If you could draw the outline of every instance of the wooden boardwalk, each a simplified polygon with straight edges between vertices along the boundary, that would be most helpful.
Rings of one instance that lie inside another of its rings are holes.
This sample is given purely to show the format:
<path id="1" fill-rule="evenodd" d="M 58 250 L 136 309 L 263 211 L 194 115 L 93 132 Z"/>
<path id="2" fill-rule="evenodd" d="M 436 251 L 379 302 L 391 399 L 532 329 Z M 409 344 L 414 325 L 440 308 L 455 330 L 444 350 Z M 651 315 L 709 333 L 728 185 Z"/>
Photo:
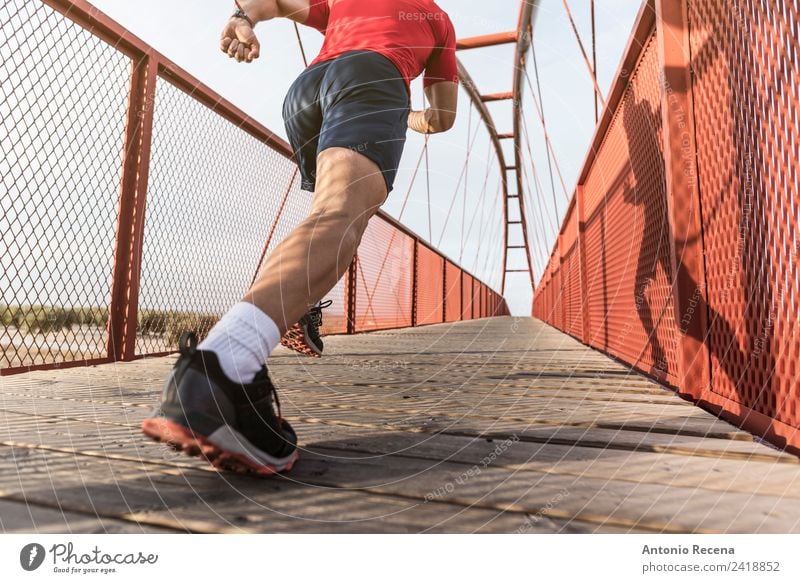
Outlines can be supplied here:
<path id="1" fill-rule="evenodd" d="M 30 373 L 0 379 L 0 530 L 7 532 L 689 532 L 800 532 L 800 464 L 796 457 L 775 450 L 554 329 L 532 319 L 500 318 L 326 339 L 326 357 L 317 362 L 280 351 L 269 361 L 285 412 L 299 434 L 303 451 L 300 463 L 288 475 L 266 479 L 218 473 L 202 461 L 175 453 L 140 436 L 139 423 L 152 410 L 174 357 L 95 367 Z"/>

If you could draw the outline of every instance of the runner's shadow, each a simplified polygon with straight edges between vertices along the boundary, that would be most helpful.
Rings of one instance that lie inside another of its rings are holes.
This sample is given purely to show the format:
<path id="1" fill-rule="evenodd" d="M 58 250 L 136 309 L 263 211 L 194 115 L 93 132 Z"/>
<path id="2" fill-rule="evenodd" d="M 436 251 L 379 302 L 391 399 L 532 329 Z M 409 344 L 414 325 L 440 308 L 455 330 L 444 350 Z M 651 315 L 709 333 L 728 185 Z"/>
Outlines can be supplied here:
<path id="1" fill-rule="evenodd" d="M 632 91 L 624 102 L 623 119 L 630 159 L 631 179 L 624 186 L 624 199 L 626 203 L 641 207 L 643 228 L 641 249 L 638 258 L 634 291 L 634 301 L 639 319 L 647 334 L 651 363 L 655 373 L 662 375 L 668 370 L 669 362 L 675 362 L 677 355 L 668 356 L 661 339 L 667 336 L 658 328 L 672 303 L 666 302 L 654 319 L 648 288 L 657 278 L 657 270 L 660 265 L 668 283 L 673 283 L 681 290 L 695 290 L 699 287 L 682 262 L 678 264 L 677 273 L 673 273 L 671 262 L 670 231 L 664 165 L 656 162 L 662 159 L 659 137 L 661 129 L 661 114 L 659 109 L 654 110 L 646 99 L 636 99 Z M 709 322 L 714 322 L 715 342 L 706 337 L 692 336 L 698 343 L 705 343 L 710 351 L 721 350 L 717 355 L 719 363 L 740 362 L 748 358 L 740 349 L 735 330 L 728 321 L 705 301 L 705 294 L 699 292 L 692 301 L 694 312 L 682 315 L 676 326 L 691 333 L 696 329 L 687 325 L 691 319 L 705 311 Z M 726 369 L 725 373 L 736 386 L 742 378 L 735 370 Z"/>

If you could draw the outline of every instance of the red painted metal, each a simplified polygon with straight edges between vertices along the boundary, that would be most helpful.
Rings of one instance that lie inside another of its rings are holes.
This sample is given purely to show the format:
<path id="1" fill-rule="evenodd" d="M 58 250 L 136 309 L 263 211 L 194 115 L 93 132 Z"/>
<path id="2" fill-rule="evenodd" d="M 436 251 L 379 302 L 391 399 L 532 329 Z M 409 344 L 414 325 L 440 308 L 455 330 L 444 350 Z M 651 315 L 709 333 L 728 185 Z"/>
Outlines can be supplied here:
<path id="1" fill-rule="evenodd" d="M 522 0 L 520 7 L 518 23 L 519 34 L 515 50 L 513 84 L 513 106 L 512 110 L 514 145 L 514 167 L 516 179 L 516 194 L 520 195 L 516 200 L 518 205 L 523 241 L 527 248 L 525 253 L 531 289 L 535 288 L 533 264 L 531 256 L 526 210 L 524 200 L 523 172 L 520 170 L 523 166 L 521 141 L 523 134 L 521 126 L 522 121 L 523 81 L 527 64 L 527 55 L 532 43 L 532 25 L 540 4 Z M 512 224 L 508 219 L 508 210 L 506 210 L 506 235 L 505 246 L 509 245 L 508 225 Z M 505 276 L 508 271 L 507 255 L 503 264 L 504 268 L 502 293 L 504 294 Z"/>
<path id="2" fill-rule="evenodd" d="M 800 50 L 796 29 L 797 2 L 779 1 L 769 8 L 758 2 L 734 8 L 720 0 L 644 2 L 575 189 L 582 282 L 578 287 L 584 303 L 583 340 L 686 394 L 700 405 L 794 453 L 800 453 L 800 377 L 797 373 L 800 345 L 798 256 L 800 171 L 796 147 L 800 137 L 798 85 L 791 56 Z M 553 259 L 564 251 L 569 214 L 562 229 L 562 248 L 556 248 L 535 292 L 532 313 L 559 328 L 567 329 L 571 323 L 561 321 L 561 303 L 579 292 L 563 280 L 569 257 L 558 270 Z"/>
<path id="3" fill-rule="evenodd" d="M 510 31 L 477 36 L 457 40 L 457 50 L 466 50 L 494 46 L 504 44 L 508 44 L 517 42 L 518 34 L 518 30 Z"/>
<path id="4" fill-rule="evenodd" d="M 444 292 L 444 260 L 442 256 L 429 247 L 418 241 L 416 245 L 416 272 L 417 276 L 414 297 L 415 318 L 414 325 L 441 323 L 444 318 L 444 308 L 443 304 Z"/>
<path id="5" fill-rule="evenodd" d="M 580 256 L 580 277 L 581 317 L 582 321 L 581 340 L 585 343 L 589 343 L 591 336 L 591 327 L 587 304 L 588 298 L 588 286 L 586 254 L 586 239 L 585 205 L 583 187 L 580 185 L 576 188 L 575 195 L 578 225 L 578 249 Z"/>
<path id="6" fill-rule="evenodd" d="M 356 330 L 357 296 L 357 281 L 358 263 L 359 259 L 357 253 L 349 267 L 346 276 L 346 291 L 345 295 L 347 307 L 346 313 L 347 315 L 347 323 L 346 330 L 347 334 L 354 334 Z"/>
<path id="7" fill-rule="evenodd" d="M 504 92 L 502 93 L 497 93 L 481 95 L 481 101 L 485 102 L 492 102 L 508 100 L 515 98 L 513 92 Z"/>
<path id="8" fill-rule="evenodd" d="M 8 376 L 36 371 L 47 370 L 56 370 L 89 366 L 96 366 L 111 363 L 115 361 L 109 357 L 101 358 L 78 360 L 40 364 L 36 364 L 21 366 L 9 367 L 0 369 L 0 376 Z"/>
<path id="9" fill-rule="evenodd" d="M 797 269 L 800 256 L 800 154 L 800 91 L 797 70 L 797 55 L 800 50 L 797 28 L 799 7 L 797 1 L 749 2 L 735 3 L 708 0 L 688 3 L 692 73 L 692 93 L 697 144 L 706 283 L 711 388 L 702 395 L 703 402 L 724 407 L 729 418 L 781 445 L 800 446 L 800 375 L 797 368 L 800 357 L 800 276 Z"/>
<path id="10" fill-rule="evenodd" d="M 140 280 L 147 182 L 158 63 L 152 56 L 146 56 L 132 68 L 129 108 L 127 116 L 125 156 L 120 192 L 115 254 L 108 325 L 108 355 L 116 360 L 129 360 L 135 355 L 139 286 Z"/>
<path id="11" fill-rule="evenodd" d="M 453 322 L 461 319 L 461 270 L 453 262 L 445 261 L 445 322 Z"/>
<path id="12" fill-rule="evenodd" d="M 673 276 L 673 302 L 678 329 L 677 350 L 677 388 L 697 399 L 710 384 L 710 355 L 706 341 L 708 331 L 705 286 L 706 278 L 703 260 L 703 239 L 697 166 L 697 148 L 694 125 L 690 62 L 690 48 L 687 5 L 683 2 L 656 0 L 656 12 L 658 55 L 661 67 L 663 144 L 666 189 L 668 193 L 666 210 L 671 238 L 671 264 Z"/>

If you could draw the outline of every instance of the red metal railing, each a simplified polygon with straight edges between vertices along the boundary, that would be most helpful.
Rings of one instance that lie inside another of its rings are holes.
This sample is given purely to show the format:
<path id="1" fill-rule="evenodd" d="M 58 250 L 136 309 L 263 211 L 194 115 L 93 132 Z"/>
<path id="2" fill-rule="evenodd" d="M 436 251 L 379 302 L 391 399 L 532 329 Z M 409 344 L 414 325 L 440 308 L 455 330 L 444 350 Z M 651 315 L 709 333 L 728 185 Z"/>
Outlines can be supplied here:
<path id="1" fill-rule="evenodd" d="M 800 250 L 800 196 L 797 145 L 800 134 L 798 84 L 798 1 L 727 3 L 720 0 L 645 1 L 608 100 L 549 263 L 534 293 L 533 315 L 664 382 L 704 406 L 783 447 L 800 453 L 800 342 L 798 254 Z"/>
<path id="2" fill-rule="evenodd" d="M 11 0 L 0 7 L 0 72 L 2 143 L 2 242 L 0 282 L 2 320 L 0 372 L 7 374 L 41 368 L 103 363 L 174 351 L 179 330 L 193 328 L 204 334 L 227 307 L 239 299 L 260 269 L 265 255 L 308 213 L 311 194 L 301 191 L 288 144 L 83 0 Z M 503 298 L 382 212 L 370 224 L 352 266 L 329 296 L 335 303 L 325 316 L 325 333 L 348 333 L 508 314 Z M 461 297 L 471 298 L 475 290 L 487 299 L 469 311 L 461 311 Z M 247 150 L 247 162 L 229 153 Z"/>

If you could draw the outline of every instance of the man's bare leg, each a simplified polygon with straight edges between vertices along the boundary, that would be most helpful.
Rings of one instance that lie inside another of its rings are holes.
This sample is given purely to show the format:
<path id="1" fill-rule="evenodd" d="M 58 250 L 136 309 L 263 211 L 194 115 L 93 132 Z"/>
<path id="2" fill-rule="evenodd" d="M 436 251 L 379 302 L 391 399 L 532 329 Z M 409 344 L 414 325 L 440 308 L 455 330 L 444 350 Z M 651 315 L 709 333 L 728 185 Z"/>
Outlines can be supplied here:
<path id="1" fill-rule="evenodd" d="M 388 196 L 385 180 L 378 166 L 368 158 L 348 148 L 326 148 L 317 157 L 317 182 L 310 215 L 287 236 L 269 256 L 258 279 L 239 302 L 232 307 L 211 330 L 197 348 L 215 353 L 225 374 L 234 381 L 247 383 L 253 379 L 288 329 L 304 316 L 310 307 L 322 298 L 339 281 L 351 262 L 369 220 Z"/>
<path id="2" fill-rule="evenodd" d="M 310 215 L 279 244 L 266 261 L 261 275 L 244 296 L 243 301 L 254 304 L 269 316 L 283 333 L 303 316 L 309 307 L 325 296 L 342 277 L 350 265 L 370 218 L 376 213 L 388 195 L 385 181 L 377 165 L 365 156 L 347 148 L 334 147 L 322 151 L 317 158 L 318 177 Z"/>

